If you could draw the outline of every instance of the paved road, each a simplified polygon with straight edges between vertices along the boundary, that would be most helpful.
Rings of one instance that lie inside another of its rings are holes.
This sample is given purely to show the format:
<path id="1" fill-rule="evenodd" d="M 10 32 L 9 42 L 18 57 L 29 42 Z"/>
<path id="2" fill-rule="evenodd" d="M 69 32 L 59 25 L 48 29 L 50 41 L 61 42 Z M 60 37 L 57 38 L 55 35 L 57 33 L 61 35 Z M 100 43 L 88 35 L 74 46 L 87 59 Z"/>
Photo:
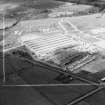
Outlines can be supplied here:
<path id="1" fill-rule="evenodd" d="M 36 65 L 34 62 L 34 65 L 28 62 L 26 62 L 22 61 L 22 59 L 15 57 L 11 56 L 7 56 L 6 59 L 7 63 L 6 70 L 7 71 L 6 74 L 6 86 L 1 86 L 0 89 L 0 104 L 3 105 L 68 105 L 74 105 L 76 104 L 71 104 L 76 102 L 75 101 L 79 104 L 76 105 L 81 105 L 84 103 L 88 103 L 89 105 L 103 105 L 104 101 L 105 102 L 103 98 L 105 95 L 104 89 L 98 90 L 98 91 L 95 89 L 98 89 L 98 86 L 94 86 L 89 84 L 87 85 L 86 86 L 87 82 L 83 80 L 75 78 L 75 77 L 70 75 L 66 73 L 66 74 L 63 73 L 50 70 L 50 68 L 43 66 L 39 65 L 36 61 Z M 27 86 L 33 84 L 38 86 Z M 45 84 L 48 85 L 50 84 L 50 86 L 45 86 Z M 39 86 L 39 84 L 43 85 L 44 86 Z M 2 78 L 0 78 L 0 81 L 2 81 Z M 100 101 L 94 101 L 95 99 Z M 55 86 L 52 84 L 56 84 Z M 8 86 L 11 85 L 13 86 Z M 26 86 L 21 86 L 24 85 Z M 91 93 L 92 91 L 92 94 L 89 93 Z M 80 100 L 79 102 L 77 101 Z"/>

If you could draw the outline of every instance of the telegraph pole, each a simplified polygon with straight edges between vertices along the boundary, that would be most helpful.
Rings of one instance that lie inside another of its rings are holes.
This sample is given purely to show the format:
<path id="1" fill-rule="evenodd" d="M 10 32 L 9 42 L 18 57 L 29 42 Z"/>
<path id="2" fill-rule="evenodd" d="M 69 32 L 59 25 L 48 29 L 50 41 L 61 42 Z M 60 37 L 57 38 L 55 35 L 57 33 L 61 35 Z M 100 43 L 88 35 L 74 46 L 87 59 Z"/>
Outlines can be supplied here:
<path id="1" fill-rule="evenodd" d="M 5 60 L 4 47 L 5 43 L 4 39 L 5 33 L 5 15 L 3 13 L 3 81 L 4 85 L 6 81 L 5 68 Z"/>

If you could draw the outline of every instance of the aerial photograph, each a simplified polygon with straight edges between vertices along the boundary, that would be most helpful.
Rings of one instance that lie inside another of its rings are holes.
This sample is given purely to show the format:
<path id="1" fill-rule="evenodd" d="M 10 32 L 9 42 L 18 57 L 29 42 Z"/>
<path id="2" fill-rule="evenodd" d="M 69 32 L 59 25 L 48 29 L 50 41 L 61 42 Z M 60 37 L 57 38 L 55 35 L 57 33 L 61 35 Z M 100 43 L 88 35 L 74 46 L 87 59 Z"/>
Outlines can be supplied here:
<path id="1" fill-rule="evenodd" d="M 0 105 L 105 105 L 105 0 L 0 0 Z"/>

